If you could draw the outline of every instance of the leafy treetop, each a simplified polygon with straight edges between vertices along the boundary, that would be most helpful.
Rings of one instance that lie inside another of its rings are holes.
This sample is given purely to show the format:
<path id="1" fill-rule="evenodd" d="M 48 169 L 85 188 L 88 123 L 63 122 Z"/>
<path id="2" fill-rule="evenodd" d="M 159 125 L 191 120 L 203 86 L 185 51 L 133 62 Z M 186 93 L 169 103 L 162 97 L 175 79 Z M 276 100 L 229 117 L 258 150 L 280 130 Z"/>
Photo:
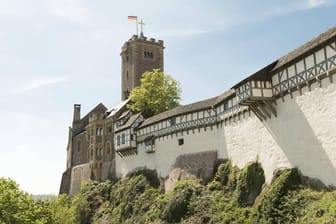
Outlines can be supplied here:
<path id="1" fill-rule="evenodd" d="M 128 106 L 128 110 L 129 109 L 136 112 L 142 112 L 143 116 L 146 118 L 176 107 L 180 105 L 179 104 L 181 90 L 179 82 L 174 79 L 169 75 L 165 74 L 158 69 L 154 69 L 153 71 L 144 73 L 141 79 L 141 85 L 135 88 L 131 91 L 130 98 L 131 102 Z"/>

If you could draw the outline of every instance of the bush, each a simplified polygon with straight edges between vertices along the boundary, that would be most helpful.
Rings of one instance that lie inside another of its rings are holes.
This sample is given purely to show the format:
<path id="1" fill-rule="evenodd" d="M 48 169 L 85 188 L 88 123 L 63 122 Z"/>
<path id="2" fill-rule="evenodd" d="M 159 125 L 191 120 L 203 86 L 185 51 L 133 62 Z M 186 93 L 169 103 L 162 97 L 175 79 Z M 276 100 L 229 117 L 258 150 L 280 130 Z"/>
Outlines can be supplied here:
<path id="1" fill-rule="evenodd" d="M 156 170 L 153 170 L 145 168 L 146 169 L 141 169 L 134 172 L 129 175 L 130 177 L 142 175 L 148 180 L 150 185 L 155 188 L 158 188 L 160 185 L 160 181 L 158 177 L 157 172 Z"/>
<path id="2" fill-rule="evenodd" d="M 237 198 L 237 202 L 242 206 L 253 205 L 255 199 L 260 193 L 262 189 L 262 187 L 265 182 L 265 178 L 263 169 L 260 163 L 258 162 L 254 162 L 246 165 L 240 172 L 237 183 L 237 188 L 235 194 Z"/>
<path id="3" fill-rule="evenodd" d="M 224 188 L 226 191 L 230 191 L 232 192 L 236 189 L 237 179 L 237 178 L 239 174 L 239 169 L 236 167 L 232 166 L 232 164 L 230 160 L 224 160 L 224 162 L 218 166 L 217 171 L 214 177 L 214 180 L 208 184 L 209 191 L 210 190 L 220 190 Z"/>
<path id="4" fill-rule="evenodd" d="M 180 222 L 182 217 L 184 217 L 187 213 L 188 215 L 188 207 L 192 196 L 195 195 L 200 195 L 202 191 L 202 187 L 199 182 L 199 180 L 185 180 L 178 182 L 175 186 L 172 192 L 170 192 L 170 199 L 167 204 L 163 212 L 162 217 L 165 220 L 169 222 Z"/>
<path id="5" fill-rule="evenodd" d="M 287 194 L 289 190 L 292 190 L 298 187 L 300 183 L 300 179 L 297 167 L 292 169 L 285 169 L 279 172 L 273 177 L 271 185 L 266 188 L 263 193 L 259 203 L 258 204 L 256 210 L 256 223 L 282 223 L 282 215 L 279 207 L 281 203 L 282 198 Z"/>

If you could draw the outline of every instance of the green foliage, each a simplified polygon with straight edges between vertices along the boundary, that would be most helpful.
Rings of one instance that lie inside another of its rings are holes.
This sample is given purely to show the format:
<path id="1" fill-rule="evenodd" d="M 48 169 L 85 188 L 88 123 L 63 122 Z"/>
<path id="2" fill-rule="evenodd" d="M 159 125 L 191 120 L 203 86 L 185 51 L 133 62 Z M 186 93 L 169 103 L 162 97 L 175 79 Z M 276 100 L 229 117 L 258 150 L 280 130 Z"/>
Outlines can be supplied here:
<path id="1" fill-rule="evenodd" d="M 39 224 L 46 223 L 46 220 L 41 215 L 41 210 L 38 204 L 34 201 L 32 197 L 26 193 L 20 190 L 17 183 L 10 179 L 0 178 L 0 224 L 19 224 L 34 223 Z"/>
<path id="2" fill-rule="evenodd" d="M 177 223 L 190 224 L 243 223 L 247 224 L 258 223 L 285 223 L 295 224 L 318 223 L 336 223 L 336 191 L 323 191 L 312 189 L 310 185 L 301 185 L 297 169 L 287 169 L 277 172 L 270 185 L 264 188 L 253 206 L 248 200 L 250 195 L 260 191 L 264 178 L 262 168 L 258 162 L 250 163 L 241 170 L 232 166 L 230 161 L 226 161 L 219 166 L 213 181 L 206 186 L 202 185 L 200 180 L 184 180 L 177 183 L 172 191 L 163 194 L 159 186 L 156 172 L 151 170 L 143 170 L 135 172 L 127 178 L 116 182 L 88 182 L 82 185 L 81 191 L 75 196 L 71 198 L 65 195 L 47 200 L 33 200 L 31 196 L 19 190 L 17 184 L 9 179 L 0 179 L 0 224 L 24 223 L 41 224 L 91 224 L 110 223 L 118 224 Z"/>
<path id="3" fill-rule="evenodd" d="M 190 201 L 192 197 L 196 196 L 201 194 L 202 190 L 202 187 L 197 180 L 184 180 L 177 183 L 172 192 L 170 192 L 170 198 L 163 212 L 162 217 L 165 220 L 169 222 L 180 222 L 181 218 L 187 214 L 188 214 Z"/>
<path id="4" fill-rule="evenodd" d="M 260 200 L 260 203 L 258 203 L 256 211 L 256 221 L 259 223 L 282 223 L 282 215 L 279 207 L 281 203 L 282 198 L 289 192 L 287 191 L 297 188 L 300 183 L 300 179 L 297 167 L 292 169 L 285 169 L 279 172 L 273 177 L 272 184 L 265 189 Z"/>
<path id="5" fill-rule="evenodd" d="M 255 198 L 258 196 L 262 189 L 262 187 L 265 182 L 265 178 L 263 169 L 260 163 L 258 162 L 254 162 L 247 164 L 240 172 L 237 183 L 237 188 L 235 194 L 237 198 L 237 202 L 242 206 L 251 205 L 253 205 Z"/>
<path id="6" fill-rule="evenodd" d="M 208 188 L 211 190 L 219 190 L 223 189 L 227 191 L 233 192 L 236 188 L 238 178 L 239 174 L 239 170 L 238 168 L 233 166 L 231 161 L 229 160 L 225 160 L 224 162 L 219 165 L 213 181 L 209 183 Z"/>
<path id="7" fill-rule="evenodd" d="M 72 212 L 70 209 L 71 207 L 71 200 L 69 196 L 62 194 L 64 195 L 57 196 L 59 197 L 49 202 L 50 216 L 51 220 L 50 223 L 57 224 L 70 224 L 74 223 L 74 220 Z"/>
<path id="8" fill-rule="evenodd" d="M 150 72 L 146 72 L 142 75 L 141 82 L 141 86 L 137 87 L 132 90 L 130 96 L 131 104 L 128 105 L 128 108 L 136 112 L 142 112 L 143 116 L 148 117 L 152 116 L 173 108 L 177 107 L 179 104 L 181 89 L 178 82 L 170 76 L 162 72 L 158 69 L 154 69 L 154 70 Z"/>
<path id="9" fill-rule="evenodd" d="M 299 213 L 301 218 L 296 222 L 301 224 L 308 223 L 336 223 L 336 191 L 328 192 L 317 192 L 309 189 L 304 191 L 299 195 L 301 195 L 300 200 L 299 208 L 296 207 L 296 214 L 295 215 Z M 297 192 L 294 192 L 287 197 L 288 201 L 292 200 L 293 197 L 297 197 Z M 304 201 L 304 203 L 301 202 Z"/>
<path id="10" fill-rule="evenodd" d="M 160 185 L 160 181 L 157 174 L 156 170 L 153 170 L 145 168 L 146 169 L 141 169 L 134 172 L 130 174 L 130 177 L 142 175 L 148 180 L 150 185 L 155 188 L 158 188 Z"/>

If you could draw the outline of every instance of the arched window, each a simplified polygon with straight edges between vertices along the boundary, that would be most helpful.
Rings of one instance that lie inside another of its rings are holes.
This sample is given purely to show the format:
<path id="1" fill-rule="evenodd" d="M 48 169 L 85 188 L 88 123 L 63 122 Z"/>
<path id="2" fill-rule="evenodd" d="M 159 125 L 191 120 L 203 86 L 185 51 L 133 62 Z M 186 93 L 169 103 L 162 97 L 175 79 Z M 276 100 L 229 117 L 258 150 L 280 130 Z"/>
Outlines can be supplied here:
<path id="1" fill-rule="evenodd" d="M 111 144 L 109 141 L 106 145 L 106 154 L 109 154 L 111 151 Z"/>

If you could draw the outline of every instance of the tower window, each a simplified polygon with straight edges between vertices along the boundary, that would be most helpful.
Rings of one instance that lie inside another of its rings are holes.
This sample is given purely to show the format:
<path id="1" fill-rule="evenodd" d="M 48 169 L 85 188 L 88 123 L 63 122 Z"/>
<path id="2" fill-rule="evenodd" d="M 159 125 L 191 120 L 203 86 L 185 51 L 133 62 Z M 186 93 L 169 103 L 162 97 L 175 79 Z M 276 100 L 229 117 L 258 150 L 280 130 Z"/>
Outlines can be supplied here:
<path id="1" fill-rule="evenodd" d="M 129 77 L 129 73 L 130 72 L 126 71 L 126 78 L 128 81 Z"/>
<path id="2" fill-rule="evenodd" d="M 154 57 L 154 56 L 153 52 L 145 51 L 144 52 L 144 58 L 146 58 L 153 59 Z"/>

